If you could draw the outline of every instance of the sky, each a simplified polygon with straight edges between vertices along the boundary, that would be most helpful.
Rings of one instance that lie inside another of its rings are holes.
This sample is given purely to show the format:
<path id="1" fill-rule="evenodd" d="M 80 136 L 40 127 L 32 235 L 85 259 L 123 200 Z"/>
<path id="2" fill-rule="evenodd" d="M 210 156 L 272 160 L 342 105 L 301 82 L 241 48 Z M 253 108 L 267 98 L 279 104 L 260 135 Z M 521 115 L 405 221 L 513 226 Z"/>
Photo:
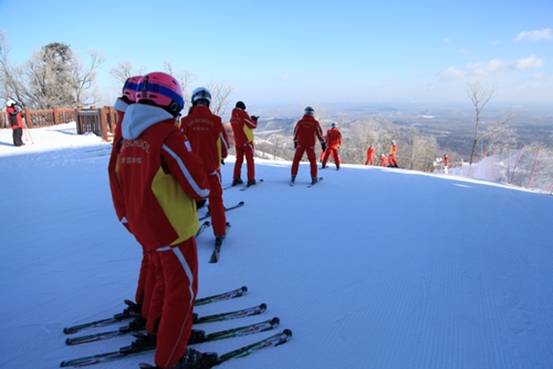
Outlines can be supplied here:
<path id="1" fill-rule="evenodd" d="M 24 63 L 42 46 L 51 42 L 69 43 L 86 65 L 89 50 L 99 51 L 105 61 L 98 73 L 96 90 L 106 102 L 118 96 L 121 86 L 109 73 L 118 63 L 129 61 L 139 71 L 160 71 L 166 61 L 171 62 L 176 70 L 187 70 L 195 76 L 193 87 L 215 83 L 224 83 L 232 88 L 232 98 L 260 104 L 309 104 L 402 102 L 442 104 L 467 101 L 466 84 L 477 80 L 483 87 L 495 89 L 495 100 L 499 102 L 553 104 L 553 1 L 378 1 L 216 1 L 203 2 L 195 1 L 28 1 L 0 0 L 0 28 L 11 46 L 10 59 L 14 64 Z"/>

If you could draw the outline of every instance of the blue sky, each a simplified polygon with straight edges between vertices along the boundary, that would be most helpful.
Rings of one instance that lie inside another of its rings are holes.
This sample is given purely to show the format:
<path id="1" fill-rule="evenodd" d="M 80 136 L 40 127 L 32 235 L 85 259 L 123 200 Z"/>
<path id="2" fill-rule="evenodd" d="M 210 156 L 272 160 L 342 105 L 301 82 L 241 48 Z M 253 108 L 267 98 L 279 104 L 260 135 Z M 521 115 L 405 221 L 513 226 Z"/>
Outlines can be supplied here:
<path id="1" fill-rule="evenodd" d="M 466 101 L 465 82 L 476 79 L 495 88 L 497 101 L 553 103 L 553 1 L 383 1 L 373 4 L 368 1 L 212 1 L 208 2 L 192 1 L 24 1 L 0 0 L 1 28 L 11 45 L 11 61 L 21 64 L 43 45 L 55 41 L 69 43 L 85 62 L 87 50 L 97 49 L 106 60 L 98 75 L 98 91 L 107 101 L 115 97 L 120 88 L 109 72 L 118 62 L 127 61 L 148 71 L 160 70 L 166 60 L 177 68 L 190 71 L 196 75 L 195 86 L 220 81 L 233 87 L 233 97 L 260 103 L 296 103 L 301 104 L 395 102 L 418 102 L 445 103 Z"/>

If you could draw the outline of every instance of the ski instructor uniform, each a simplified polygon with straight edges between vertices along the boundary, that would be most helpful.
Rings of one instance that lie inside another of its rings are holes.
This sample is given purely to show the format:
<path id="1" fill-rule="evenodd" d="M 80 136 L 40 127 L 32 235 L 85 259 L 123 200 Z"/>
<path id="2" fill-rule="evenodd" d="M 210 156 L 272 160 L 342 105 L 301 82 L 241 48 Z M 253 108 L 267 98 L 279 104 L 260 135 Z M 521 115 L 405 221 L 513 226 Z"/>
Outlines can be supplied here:
<path id="1" fill-rule="evenodd" d="M 209 194 L 207 180 L 201 159 L 192 153 L 189 142 L 177 131 L 176 118 L 184 105 L 181 88 L 177 81 L 167 73 L 155 72 L 144 76 L 136 94 L 137 102 L 126 109 L 122 125 L 122 140 L 117 159 L 117 174 L 128 228 L 146 252 L 155 253 L 159 258 L 160 268 L 158 282 L 164 286 L 156 286 L 156 290 L 164 291 L 162 301 L 162 313 L 157 334 L 155 361 L 158 368 L 174 368 L 190 358 L 186 348 L 191 331 L 193 317 L 192 310 L 198 287 L 198 268 L 196 244 L 194 235 L 198 227 L 196 201 L 203 201 Z"/>
<path id="2" fill-rule="evenodd" d="M 291 184 L 294 184 L 299 167 L 299 163 L 302 158 L 304 153 L 306 153 L 310 162 L 312 184 L 317 183 L 317 167 L 315 151 L 315 140 L 318 139 L 324 152 L 326 149 L 326 144 L 323 137 L 322 130 L 318 121 L 314 117 L 314 109 L 309 106 L 304 109 L 305 114 L 297 123 L 294 129 L 294 146 L 296 150 L 293 161 L 291 171 Z"/>

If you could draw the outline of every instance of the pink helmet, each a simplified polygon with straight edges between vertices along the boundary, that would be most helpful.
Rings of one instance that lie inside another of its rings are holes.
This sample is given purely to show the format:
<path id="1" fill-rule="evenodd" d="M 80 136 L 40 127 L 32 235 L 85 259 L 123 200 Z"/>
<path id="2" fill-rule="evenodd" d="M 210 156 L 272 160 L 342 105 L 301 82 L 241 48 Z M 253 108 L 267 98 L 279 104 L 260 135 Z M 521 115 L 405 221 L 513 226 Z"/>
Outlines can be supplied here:
<path id="1" fill-rule="evenodd" d="M 177 80 L 167 73 L 159 72 L 153 72 L 144 76 L 138 87 L 136 98 L 137 102 L 147 102 L 163 108 L 174 116 L 177 116 L 184 106 L 184 101 L 181 88 Z"/>
<path id="2" fill-rule="evenodd" d="M 134 77 L 130 77 L 126 80 L 122 90 L 122 97 L 129 103 L 133 103 L 137 101 L 136 95 L 139 85 L 143 78 L 142 76 L 132 76 Z"/>

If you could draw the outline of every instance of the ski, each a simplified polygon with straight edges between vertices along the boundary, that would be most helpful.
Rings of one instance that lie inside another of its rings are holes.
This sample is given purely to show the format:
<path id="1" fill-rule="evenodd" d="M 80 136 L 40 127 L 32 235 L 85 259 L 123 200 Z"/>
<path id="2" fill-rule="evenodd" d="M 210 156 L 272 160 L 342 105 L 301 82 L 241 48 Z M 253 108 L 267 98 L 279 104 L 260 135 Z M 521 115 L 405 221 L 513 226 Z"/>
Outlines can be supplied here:
<path id="1" fill-rule="evenodd" d="M 320 177 L 318 178 L 316 183 L 312 183 L 307 186 L 307 188 L 311 188 L 312 187 L 323 180 L 324 178 L 322 177 Z"/>
<path id="2" fill-rule="evenodd" d="M 134 347 L 130 345 L 121 348 L 117 351 L 103 353 L 74 359 L 63 361 L 60 363 L 60 367 L 79 367 L 97 364 L 124 358 L 131 355 L 153 350 L 156 348 L 154 347 Z M 189 342 L 189 344 L 196 344 L 219 340 L 236 337 L 259 333 L 271 330 L 277 327 L 280 323 L 279 318 L 275 317 L 274 318 L 261 322 L 249 325 L 232 328 L 207 334 L 204 338 L 195 342 Z"/>
<path id="3" fill-rule="evenodd" d="M 241 191 L 245 191 L 252 187 L 256 186 L 264 182 L 264 180 L 263 179 L 259 179 L 259 181 L 258 179 L 255 185 L 247 186 L 247 185 L 242 187 L 240 190 Z"/>
<path id="4" fill-rule="evenodd" d="M 204 316 L 200 316 L 194 315 L 193 323 L 195 324 L 208 323 L 234 319 L 255 315 L 258 315 L 262 313 L 266 310 L 267 306 L 266 304 L 260 304 L 260 305 L 240 310 Z M 116 337 L 130 334 L 134 332 L 139 332 L 143 331 L 143 328 L 133 328 L 128 325 L 122 326 L 115 330 L 74 337 L 67 338 L 65 342 L 68 345 L 76 345 L 100 341 Z"/>
<path id="5" fill-rule="evenodd" d="M 239 203 L 233 206 L 227 207 L 225 207 L 225 212 L 231 211 L 238 208 L 246 204 L 245 203 L 244 201 L 240 201 Z M 199 218 L 199 221 L 202 221 L 209 218 L 210 216 L 209 210 L 205 215 Z"/>
<path id="6" fill-rule="evenodd" d="M 198 229 L 198 230 L 195 235 L 196 238 L 206 229 L 210 226 L 210 221 L 207 221 L 207 220 L 203 222 Z"/>
<path id="7" fill-rule="evenodd" d="M 91 328 L 100 327 L 113 324 L 125 320 L 137 317 L 137 315 L 131 313 L 127 308 L 121 313 L 119 313 L 110 318 L 102 319 L 80 324 L 64 328 L 63 331 L 66 334 L 74 334 L 84 329 Z M 224 300 L 232 299 L 246 294 L 248 290 L 246 286 L 239 287 L 241 288 L 210 296 L 197 299 L 195 302 L 195 306 L 199 306 Z M 124 300 L 128 305 L 133 303 L 128 300 Z"/>

